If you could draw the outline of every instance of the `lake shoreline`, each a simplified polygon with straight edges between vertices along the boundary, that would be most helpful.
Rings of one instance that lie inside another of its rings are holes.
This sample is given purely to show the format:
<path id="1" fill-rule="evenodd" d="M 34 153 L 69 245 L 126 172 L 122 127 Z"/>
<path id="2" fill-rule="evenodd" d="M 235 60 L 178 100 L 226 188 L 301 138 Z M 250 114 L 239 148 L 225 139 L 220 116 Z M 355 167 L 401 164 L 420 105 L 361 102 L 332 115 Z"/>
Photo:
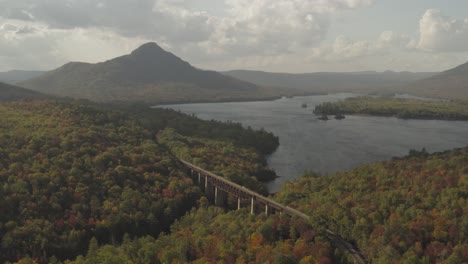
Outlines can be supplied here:
<path id="1" fill-rule="evenodd" d="M 308 96 L 311 96 L 330 95 L 326 93 L 306 92 L 305 93 L 301 93 L 293 95 L 281 95 L 262 98 L 254 98 L 248 99 L 250 98 L 242 99 L 236 99 L 228 100 L 230 99 L 222 100 L 218 100 L 214 101 L 208 100 L 204 100 L 191 102 L 187 101 L 179 101 L 169 102 L 151 105 L 150 108 L 163 107 L 169 105 L 179 105 L 196 104 L 219 103 L 243 103 L 248 102 L 252 103 L 257 102 L 274 101 L 279 100 L 283 98 L 292 98 Z"/>
<path id="2" fill-rule="evenodd" d="M 318 120 L 311 110 L 314 106 L 324 102 L 337 101 L 350 97 L 360 96 L 356 94 L 330 94 L 332 95 L 302 96 L 290 98 L 283 98 L 273 101 L 186 104 L 161 106 L 197 116 L 202 119 L 235 122 L 254 129 L 265 129 L 279 137 L 280 145 L 274 153 L 266 157 L 270 168 L 274 170 L 280 177 L 273 181 L 265 183 L 271 193 L 276 192 L 285 182 L 294 180 L 302 176 L 306 170 L 325 175 L 341 171 L 347 171 L 360 165 L 407 155 L 410 149 L 420 150 L 425 147 L 429 152 L 442 151 L 464 146 L 468 146 L 468 121 L 455 121 L 400 119 L 393 117 L 361 116 L 351 115 L 342 120 L 331 119 L 327 121 Z M 300 107 L 304 103 L 308 104 L 307 108 Z"/>
<path id="3" fill-rule="evenodd" d="M 320 104 L 315 107 L 313 112 L 317 115 L 362 115 L 375 116 L 396 117 L 402 119 L 425 120 L 468 121 L 468 104 L 458 102 L 440 101 L 432 101 L 416 99 L 378 97 L 358 96 L 335 102 L 325 102 Z"/>

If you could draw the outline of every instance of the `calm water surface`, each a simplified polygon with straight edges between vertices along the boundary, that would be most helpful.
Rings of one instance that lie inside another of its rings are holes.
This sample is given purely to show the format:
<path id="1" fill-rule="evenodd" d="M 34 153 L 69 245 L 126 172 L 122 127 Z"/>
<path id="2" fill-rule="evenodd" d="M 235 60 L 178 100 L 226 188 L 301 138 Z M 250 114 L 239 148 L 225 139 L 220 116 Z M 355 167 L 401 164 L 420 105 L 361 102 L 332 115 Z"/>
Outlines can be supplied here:
<path id="1" fill-rule="evenodd" d="M 363 116 L 348 116 L 343 120 L 333 120 L 324 121 L 318 120 L 312 112 L 314 106 L 323 102 L 337 101 L 355 95 L 351 94 L 335 94 L 331 95 L 285 98 L 273 101 L 229 103 L 215 103 L 168 105 L 162 107 L 175 109 L 190 114 L 194 114 L 202 119 L 240 122 L 245 126 L 250 126 L 257 129 L 262 128 L 272 132 L 280 138 L 280 147 L 268 158 L 269 166 L 276 171 L 280 178 L 267 184 L 271 192 L 277 191 L 285 181 L 291 181 L 299 177 L 306 171 L 313 171 L 325 174 L 343 170 L 349 170 L 361 164 L 376 161 L 389 159 L 394 156 L 405 156 L 410 149 L 420 149 L 425 148 L 430 152 L 440 151 L 460 147 L 468 146 L 468 122 L 457 121 L 417 120 L 405 120 L 394 118 Z M 304 103 L 308 104 L 307 108 L 300 107 Z"/>

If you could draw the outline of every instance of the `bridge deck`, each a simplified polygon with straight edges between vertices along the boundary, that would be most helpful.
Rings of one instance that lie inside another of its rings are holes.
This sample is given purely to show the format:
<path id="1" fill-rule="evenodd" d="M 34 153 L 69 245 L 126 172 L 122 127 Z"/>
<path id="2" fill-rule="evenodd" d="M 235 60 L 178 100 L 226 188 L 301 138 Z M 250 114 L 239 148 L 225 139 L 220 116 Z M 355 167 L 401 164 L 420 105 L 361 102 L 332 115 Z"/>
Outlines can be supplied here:
<path id="1" fill-rule="evenodd" d="M 179 161 L 189 168 L 202 174 L 212 178 L 225 184 L 233 188 L 238 192 L 243 193 L 250 197 L 254 198 L 258 202 L 266 204 L 271 207 L 293 216 L 294 215 L 309 221 L 310 217 L 303 213 L 288 206 L 285 206 L 271 199 L 252 191 L 245 187 L 238 184 L 232 182 L 222 177 L 201 168 L 191 163 L 184 160 Z"/>

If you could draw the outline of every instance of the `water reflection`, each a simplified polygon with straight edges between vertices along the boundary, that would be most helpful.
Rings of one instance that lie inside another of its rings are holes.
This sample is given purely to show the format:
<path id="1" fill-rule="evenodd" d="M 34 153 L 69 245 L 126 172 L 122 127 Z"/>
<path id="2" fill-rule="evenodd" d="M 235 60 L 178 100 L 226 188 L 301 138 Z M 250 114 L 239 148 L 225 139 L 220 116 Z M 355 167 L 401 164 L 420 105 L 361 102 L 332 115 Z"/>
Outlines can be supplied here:
<path id="1" fill-rule="evenodd" d="M 468 145 L 468 122 L 427 120 L 405 120 L 394 118 L 363 116 L 348 116 L 342 120 L 331 119 L 327 121 L 318 120 L 312 112 L 315 105 L 325 102 L 340 100 L 355 95 L 351 94 L 335 94 L 330 95 L 284 98 L 274 101 L 254 102 L 189 104 L 164 106 L 190 114 L 194 114 L 203 119 L 210 120 L 234 121 L 258 129 L 262 127 L 280 137 L 280 145 L 277 151 L 268 158 L 269 164 L 281 177 L 267 185 L 272 193 L 277 191 L 285 181 L 292 180 L 302 175 L 307 170 L 326 174 L 342 170 L 348 170 L 364 163 L 389 159 L 394 156 L 402 156 L 407 154 L 410 149 L 419 149 L 426 148 L 429 152 L 440 151 Z M 308 107 L 301 107 L 306 103 Z"/>

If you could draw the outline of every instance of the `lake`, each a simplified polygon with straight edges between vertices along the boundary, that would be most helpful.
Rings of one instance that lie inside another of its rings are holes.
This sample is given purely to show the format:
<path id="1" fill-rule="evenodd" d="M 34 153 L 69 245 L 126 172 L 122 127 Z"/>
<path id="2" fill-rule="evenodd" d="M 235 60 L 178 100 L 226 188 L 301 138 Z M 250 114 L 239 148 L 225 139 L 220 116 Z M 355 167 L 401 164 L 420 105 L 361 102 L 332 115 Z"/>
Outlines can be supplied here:
<path id="1" fill-rule="evenodd" d="M 160 107 L 176 109 L 188 114 L 194 114 L 201 119 L 240 122 L 245 126 L 270 131 L 279 137 L 280 145 L 276 152 L 268 157 L 268 161 L 270 168 L 274 169 L 280 177 L 267 184 L 270 192 L 276 192 L 285 181 L 291 181 L 299 177 L 306 171 L 312 171 L 324 174 L 351 169 L 361 164 L 389 159 L 395 156 L 404 156 L 412 149 L 420 150 L 425 147 L 428 152 L 442 151 L 454 148 L 468 146 L 468 122 L 462 121 L 416 120 L 407 120 L 385 117 L 361 116 L 348 116 L 343 120 L 332 119 L 327 121 L 318 120 L 316 116 L 312 113 L 314 106 L 324 102 L 331 102 L 357 95 L 349 94 L 333 94 L 327 95 L 284 98 L 273 101 L 226 103 L 208 103 L 173 105 L 166 105 Z M 306 109 L 300 106 L 307 104 Z"/>

